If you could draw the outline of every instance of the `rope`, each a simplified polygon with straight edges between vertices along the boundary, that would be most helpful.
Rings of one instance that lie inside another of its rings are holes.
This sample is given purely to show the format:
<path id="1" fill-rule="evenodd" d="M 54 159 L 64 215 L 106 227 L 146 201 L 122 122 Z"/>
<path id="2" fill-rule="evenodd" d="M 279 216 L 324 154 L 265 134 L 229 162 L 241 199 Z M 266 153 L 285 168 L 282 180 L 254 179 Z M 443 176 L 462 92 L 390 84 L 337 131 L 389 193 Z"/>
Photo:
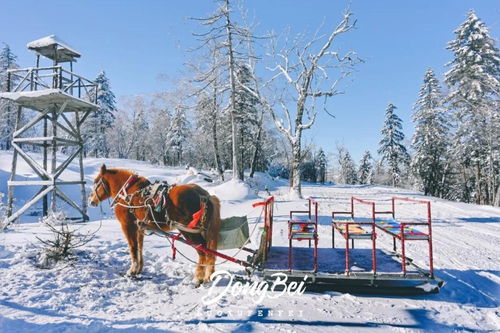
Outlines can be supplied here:
<path id="1" fill-rule="evenodd" d="M 152 206 L 148 204 L 144 204 L 139 206 L 133 206 L 122 203 L 118 201 L 116 202 L 112 202 L 116 205 L 122 206 L 122 207 L 130 209 L 148 208 L 150 210 L 151 216 L 157 228 L 161 230 L 161 228 L 159 224 L 172 225 L 172 223 L 157 221 L 154 214 Z M 264 209 L 262 209 L 260 214 L 249 236 L 246 240 L 243 246 L 238 249 L 231 257 L 234 257 L 238 255 L 248 243 L 251 238 L 255 232 L 256 228 L 259 223 L 258 223 L 261 219 Z M 207 264 L 201 264 L 189 258 L 180 251 L 174 246 L 173 242 L 170 237 L 166 236 L 160 234 L 159 236 L 166 238 L 170 244 L 172 248 L 175 248 L 178 253 L 183 257 L 190 262 L 200 266 L 211 266 L 213 265 Z M 216 266 L 224 264 L 231 260 L 225 258 L 223 261 L 215 264 L 213 266 Z M 243 216 L 248 216 L 251 211 L 256 208 L 252 208 L 249 212 Z M 118 195 L 112 200 L 115 201 Z M 122 189 L 128 181 L 122 186 Z M 134 192 L 132 196 L 136 193 Z M 102 206 L 101 209 L 102 212 Z"/>
<path id="2" fill-rule="evenodd" d="M 245 244 L 234 253 L 231 257 L 234 257 L 239 254 L 248 243 L 248 242 L 252 237 L 261 218 L 264 210 L 262 209 L 260 214 L 249 236 L 245 242 Z M 197 262 L 189 258 L 180 251 L 177 249 L 176 251 L 183 257 L 190 262 L 201 266 L 211 266 L 213 265 L 205 264 L 200 264 Z M 174 247 L 173 243 L 170 239 L 170 237 L 159 234 L 156 235 L 166 238 L 172 247 Z M 215 264 L 212 266 L 216 266 L 224 264 L 231 260 L 225 259 L 223 261 Z M 161 228 L 158 224 L 153 215 L 153 220 L 159 229 L 161 229 Z M 250 212 L 256 208 L 252 208 L 249 212 Z M 246 216 L 250 213 L 247 213 L 247 214 L 243 216 Z"/>

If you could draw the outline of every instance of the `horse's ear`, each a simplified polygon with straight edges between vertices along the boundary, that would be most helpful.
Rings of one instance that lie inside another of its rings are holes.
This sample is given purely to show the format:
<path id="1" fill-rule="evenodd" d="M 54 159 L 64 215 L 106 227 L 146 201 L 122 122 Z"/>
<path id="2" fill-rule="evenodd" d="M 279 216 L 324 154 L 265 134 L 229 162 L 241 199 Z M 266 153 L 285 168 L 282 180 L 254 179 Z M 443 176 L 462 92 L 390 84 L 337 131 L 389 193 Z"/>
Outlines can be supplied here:
<path id="1" fill-rule="evenodd" d="M 106 166 L 104 163 L 101 167 L 100 172 L 100 174 L 105 174 L 105 173 L 107 169 L 106 170 Z"/>

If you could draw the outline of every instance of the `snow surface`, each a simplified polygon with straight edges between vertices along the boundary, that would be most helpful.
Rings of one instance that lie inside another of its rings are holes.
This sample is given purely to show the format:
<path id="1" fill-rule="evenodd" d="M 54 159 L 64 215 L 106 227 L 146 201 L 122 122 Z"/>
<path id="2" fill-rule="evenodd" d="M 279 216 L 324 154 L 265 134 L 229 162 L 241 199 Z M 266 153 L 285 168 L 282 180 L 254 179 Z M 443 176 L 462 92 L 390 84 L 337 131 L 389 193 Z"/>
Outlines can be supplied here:
<path id="1" fill-rule="evenodd" d="M 35 237 L 47 238 L 48 230 L 37 221 L 36 211 L 8 230 L 0 233 L 0 332 L 162 332 L 245 331 L 310 332 L 409 332 L 500 331 L 499 306 L 500 265 L 498 260 L 500 239 L 500 208 L 452 202 L 430 197 L 432 205 L 436 275 L 447 282 L 439 294 L 409 297 L 370 296 L 331 292 L 266 298 L 255 305 L 251 297 L 226 295 L 219 304 L 205 305 L 200 301 L 209 291 L 209 287 L 194 288 L 189 285 L 194 265 L 179 255 L 175 261 L 171 259 L 171 248 L 166 240 L 157 236 L 145 237 L 145 271 L 140 281 L 123 277 L 129 266 L 128 249 L 119 225 L 104 203 L 102 216 L 99 209 L 90 209 L 92 222 L 81 226 L 81 232 L 98 230 L 97 237 L 76 254 L 77 260 L 59 264 L 50 270 L 35 268 L 40 243 Z M 221 197 L 223 217 L 248 214 L 252 233 L 260 210 L 250 208 L 252 203 L 267 195 L 266 188 L 276 196 L 274 246 L 287 246 L 286 222 L 289 210 L 307 208 L 304 200 L 289 201 L 286 182 L 259 173 L 250 183 L 251 188 L 240 182 L 208 183 L 192 172 L 188 176 L 185 169 L 150 165 L 142 162 L 113 159 L 85 159 L 86 178 L 91 182 L 103 161 L 110 167 L 126 167 L 152 179 L 163 179 L 173 183 L 186 180 L 187 176 Z M 381 186 L 322 186 L 305 184 L 303 188 L 303 197 L 312 196 L 320 203 L 320 247 L 330 247 L 331 231 L 328 217 L 331 211 L 347 209 L 350 195 L 380 202 L 380 209 L 388 208 L 393 195 L 424 198 L 421 193 Z M 423 243 L 413 242 L 408 245 L 408 254 L 418 265 L 427 267 L 427 252 Z M 6 192 L 6 181 L 9 176 L 11 153 L 0 152 L 0 192 Z M 415 205 L 409 204 L 400 209 L 402 218 L 425 217 Z M 217 269 L 243 274 L 241 266 L 219 260 Z M 18 206 L 32 194 L 32 190 L 22 188 L 17 192 Z M 379 234 L 378 246 L 390 248 L 392 243 L 387 236 Z M 196 258 L 194 250 L 181 244 L 178 249 L 189 258 Z M 70 179 L 76 176 L 77 165 L 73 163 L 62 178 Z M 19 170 L 21 177 L 32 178 L 29 168 L 20 164 Z M 70 187 L 71 197 L 78 199 L 78 187 Z M 369 242 L 358 241 L 357 248 L 369 248 Z M 252 245 L 256 247 L 258 232 L 252 234 Z M 222 251 L 232 255 L 235 250 Z"/>

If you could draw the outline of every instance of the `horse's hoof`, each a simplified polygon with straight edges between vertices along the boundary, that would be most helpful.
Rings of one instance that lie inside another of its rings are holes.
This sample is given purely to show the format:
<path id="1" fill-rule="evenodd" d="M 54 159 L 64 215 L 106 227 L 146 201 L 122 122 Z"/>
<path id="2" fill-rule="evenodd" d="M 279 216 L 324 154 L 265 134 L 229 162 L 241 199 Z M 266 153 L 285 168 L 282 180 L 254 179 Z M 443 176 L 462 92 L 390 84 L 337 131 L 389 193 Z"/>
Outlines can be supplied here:
<path id="1" fill-rule="evenodd" d="M 195 288 L 196 288 L 200 287 L 203 281 L 202 280 L 197 278 L 193 278 L 192 282 L 191 280 L 191 285 Z"/>
<path id="2" fill-rule="evenodd" d="M 140 274 L 137 270 L 131 268 L 126 272 L 125 276 L 128 277 L 135 277 Z"/>

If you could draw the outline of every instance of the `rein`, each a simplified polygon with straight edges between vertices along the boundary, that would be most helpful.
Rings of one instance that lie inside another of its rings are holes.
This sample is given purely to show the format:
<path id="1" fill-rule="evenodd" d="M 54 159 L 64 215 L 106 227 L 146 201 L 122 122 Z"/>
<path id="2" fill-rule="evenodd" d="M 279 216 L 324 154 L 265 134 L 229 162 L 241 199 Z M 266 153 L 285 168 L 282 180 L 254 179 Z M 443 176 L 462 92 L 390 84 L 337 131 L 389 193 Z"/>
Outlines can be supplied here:
<path id="1" fill-rule="evenodd" d="M 156 199 L 152 197 L 146 197 L 144 200 L 144 204 L 140 205 L 131 205 L 130 200 L 139 192 L 143 191 L 146 187 L 141 188 L 130 194 L 127 192 L 130 187 L 136 183 L 139 178 L 135 173 L 127 179 L 111 202 L 109 207 L 120 206 L 131 210 L 135 209 L 148 208 L 151 217 L 155 225 L 161 229 L 160 224 L 170 227 L 174 227 L 181 231 L 190 233 L 199 234 L 204 232 L 203 228 L 198 227 L 201 220 L 201 226 L 205 225 L 206 220 L 207 204 L 208 199 L 205 197 L 201 197 L 200 210 L 194 213 L 191 221 L 186 225 L 170 219 L 166 207 L 165 210 L 165 216 L 167 221 L 157 221 L 155 217 L 153 206 L 147 202 L 152 201 L 155 208 L 161 200 L 164 200 L 163 193 L 162 191 Z M 103 184 L 105 191 L 109 194 L 109 188 L 102 178 L 96 183 L 95 188 L 96 188 L 101 184 Z M 155 186 L 148 181 L 148 186 Z M 170 186 L 167 190 L 167 195 L 170 190 Z M 120 199 L 126 203 L 119 202 Z M 153 197 L 156 193 L 152 193 Z"/>
<path id="2" fill-rule="evenodd" d="M 125 200 L 124 201 L 128 204 L 130 204 L 129 200 L 128 202 L 129 195 L 126 191 L 140 178 L 135 174 L 133 174 L 129 176 L 129 177 L 122 186 L 115 197 L 113 199 L 110 204 L 110 208 L 114 207 L 117 203 L 119 199 Z"/>

